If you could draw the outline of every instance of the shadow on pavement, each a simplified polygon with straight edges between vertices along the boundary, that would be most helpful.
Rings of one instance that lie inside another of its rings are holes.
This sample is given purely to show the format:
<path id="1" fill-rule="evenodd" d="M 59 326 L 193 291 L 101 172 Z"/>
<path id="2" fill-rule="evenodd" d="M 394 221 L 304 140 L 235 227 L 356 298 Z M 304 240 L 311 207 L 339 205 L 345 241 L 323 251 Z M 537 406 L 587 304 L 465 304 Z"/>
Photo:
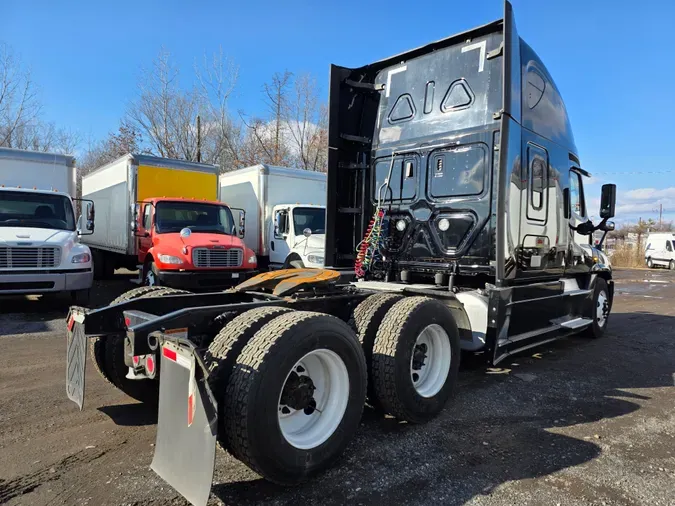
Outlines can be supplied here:
<path id="1" fill-rule="evenodd" d="M 36 296 L 0 296 L 0 336 L 37 333 L 54 330 L 54 320 L 65 320 L 69 307 L 74 303 L 69 293 L 55 293 Z M 136 287 L 129 281 L 136 278 L 136 274 L 116 274 L 112 280 L 104 281 L 95 281 L 90 293 L 90 300 L 89 307 L 99 307 L 107 304 L 119 295 Z"/>
<path id="2" fill-rule="evenodd" d="M 456 398 L 438 418 L 427 424 L 415 426 L 379 416 L 372 410 L 366 409 L 358 434 L 336 466 L 300 487 L 282 488 L 260 479 L 214 485 L 212 493 L 227 504 L 289 503 L 300 500 L 304 503 L 341 504 L 352 502 L 363 504 L 424 504 L 429 503 L 462 504 L 474 497 L 489 493 L 498 486 L 510 481 L 537 478 L 589 462 L 600 455 L 602 434 L 593 434 L 603 426 L 588 427 L 584 424 L 622 417 L 638 410 L 650 397 L 625 390 L 673 386 L 675 344 L 671 339 L 675 317 L 641 313 L 612 314 L 608 335 L 601 339 L 569 338 L 512 358 L 509 363 L 500 364 L 506 373 L 491 375 L 486 368 L 467 367 L 461 372 Z M 630 420 L 618 419 L 613 424 L 631 424 Z M 646 325 L 650 330 L 648 337 L 644 331 Z"/>
<path id="3" fill-rule="evenodd" d="M 120 405 L 106 406 L 99 407 L 98 410 L 110 417 L 115 424 L 121 426 L 141 426 L 152 425 L 157 423 L 158 414 L 156 405 L 150 405 L 142 403 L 132 403 Z"/>

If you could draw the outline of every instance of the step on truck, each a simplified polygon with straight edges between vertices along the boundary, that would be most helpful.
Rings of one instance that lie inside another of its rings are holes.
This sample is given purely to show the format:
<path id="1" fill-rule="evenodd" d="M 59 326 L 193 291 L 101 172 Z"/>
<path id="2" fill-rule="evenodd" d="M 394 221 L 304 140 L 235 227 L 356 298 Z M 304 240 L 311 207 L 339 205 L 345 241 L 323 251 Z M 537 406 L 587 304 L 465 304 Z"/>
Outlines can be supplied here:
<path id="1" fill-rule="evenodd" d="M 130 292 L 111 305 L 90 311 L 72 307 L 68 317 L 68 396 L 83 407 L 87 343 L 105 343 L 105 362 L 132 367 L 144 357 L 153 359 L 155 378 L 136 381 L 153 386 L 159 377 L 157 439 L 151 468 L 195 505 L 208 502 L 217 443 L 267 480 L 286 485 L 299 483 L 333 463 L 357 430 L 365 401 L 401 421 L 420 424 L 437 415 L 447 404 L 456 383 L 461 352 L 479 352 L 494 364 L 519 351 L 578 332 L 597 339 L 606 331 L 614 293 L 611 269 L 585 248 L 596 229 L 607 229 L 615 208 L 615 185 L 603 185 L 598 225 L 588 220 L 582 180 L 588 175 L 578 156 L 563 100 L 543 62 L 517 34 L 511 7 L 507 1 L 503 19 L 360 68 L 331 67 L 329 113 L 326 250 L 326 269 L 285 269 L 262 274 L 222 293 L 180 294 L 159 290 Z M 125 380 L 118 371 L 112 377 L 104 370 L 113 383 Z"/>
<path id="2" fill-rule="evenodd" d="M 244 239 L 246 246 L 256 253 L 260 269 L 297 268 L 318 268 L 324 265 L 326 183 L 326 173 L 259 164 L 254 166 L 224 173 L 220 177 L 220 200 L 245 210 L 247 219 Z"/>
<path id="3" fill-rule="evenodd" d="M 82 183 L 82 195 L 94 201 L 97 207 L 99 225 L 94 234 L 85 238 L 94 255 L 94 273 L 96 279 L 109 279 L 117 268 L 139 269 L 139 283 L 149 286 L 165 286 L 181 289 L 203 290 L 230 287 L 257 273 L 257 259 L 254 251 L 246 247 L 243 241 L 245 216 L 243 210 L 234 209 L 218 200 L 218 166 L 135 154 L 128 154 L 84 176 Z"/>
<path id="4" fill-rule="evenodd" d="M 81 240 L 94 231 L 94 210 L 91 201 L 83 201 L 85 220 L 78 219 L 76 191 L 76 169 L 74 156 L 0 148 L 0 294 L 38 294 L 61 293 L 69 294 L 76 304 L 87 304 L 93 279 L 91 251 Z"/>

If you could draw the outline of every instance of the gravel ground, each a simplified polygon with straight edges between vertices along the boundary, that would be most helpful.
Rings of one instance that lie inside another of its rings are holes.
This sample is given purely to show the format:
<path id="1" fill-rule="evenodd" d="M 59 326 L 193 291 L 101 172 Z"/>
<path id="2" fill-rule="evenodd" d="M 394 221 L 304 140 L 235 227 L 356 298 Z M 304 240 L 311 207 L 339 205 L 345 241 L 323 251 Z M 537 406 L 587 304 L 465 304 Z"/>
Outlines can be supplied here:
<path id="1" fill-rule="evenodd" d="M 413 426 L 366 411 L 357 436 L 335 467 L 302 487 L 286 489 L 269 484 L 219 449 L 211 504 L 367 504 L 574 505 L 675 504 L 675 304 L 675 275 L 669 271 L 617 271 L 617 295 L 607 337 L 594 341 L 576 336 L 530 351 L 490 369 L 475 360 L 464 360 L 456 398 L 437 419 L 423 426 Z M 86 407 L 82 413 L 64 396 L 66 299 L 0 299 L 0 503 L 11 505 L 49 505 L 186 504 L 184 500 L 150 470 L 155 434 L 156 415 L 112 388 L 88 367 Z M 103 304 L 132 286 L 125 275 L 94 289 L 94 304 Z"/>

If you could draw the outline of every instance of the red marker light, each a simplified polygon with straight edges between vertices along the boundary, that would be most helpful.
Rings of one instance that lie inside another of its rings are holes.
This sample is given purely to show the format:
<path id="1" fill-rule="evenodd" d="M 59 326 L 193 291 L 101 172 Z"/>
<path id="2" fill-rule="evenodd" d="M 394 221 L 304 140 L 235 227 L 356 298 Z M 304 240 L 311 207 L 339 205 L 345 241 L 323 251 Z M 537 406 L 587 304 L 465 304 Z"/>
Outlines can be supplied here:
<path id="1" fill-rule="evenodd" d="M 134 356 L 132 357 L 132 361 L 134 365 L 134 366 L 138 366 L 138 365 L 140 361 L 140 357 L 138 356 Z"/>
<path id="2" fill-rule="evenodd" d="M 128 327 L 130 326 L 131 322 L 130 318 L 126 317 L 125 318 L 124 323 L 125 321 L 125 326 Z"/>
<path id="3" fill-rule="evenodd" d="M 155 367 L 153 355 L 147 355 L 145 364 L 147 372 L 152 375 L 154 372 Z"/>

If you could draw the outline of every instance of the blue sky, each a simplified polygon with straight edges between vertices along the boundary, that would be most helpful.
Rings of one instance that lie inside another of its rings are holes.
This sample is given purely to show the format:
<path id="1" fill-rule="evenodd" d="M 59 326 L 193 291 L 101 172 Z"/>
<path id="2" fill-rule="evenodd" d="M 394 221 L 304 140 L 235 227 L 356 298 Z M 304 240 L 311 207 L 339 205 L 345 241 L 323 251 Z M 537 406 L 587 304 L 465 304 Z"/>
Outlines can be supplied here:
<path id="1" fill-rule="evenodd" d="M 46 119 L 97 139 L 116 128 L 128 102 L 135 95 L 142 68 L 149 66 L 162 47 L 166 47 L 189 81 L 195 61 L 220 48 L 239 65 L 240 75 L 232 109 L 262 115 L 261 85 L 276 71 L 309 72 L 317 77 L 325 97 L 329 63 L 355 67 L 502 17 L 502 0 L 404 2 L 400 0 L 379 1 L 251 1 L 247 2 L 207 1 L 55 1 L 5 0 L 0 18 L 0 41 L 7 42 L 32 70 L 34 79 L 40 86 Z M 640 2 L 588 0 L 513 0 L 519 34 L 541 55 L 562 93 L 570 115 L 583 166 L 596 175 L 586 197 L 594 206 L 601 182 L 616 182 L 619 187 L 620 221 L 659 216 L 652 211 L 663 203 L 666 219 L 675 219 L 675 168 L 671 125 L 675 106 L 675 60 L 672 43 L 675 2 L 650 0 Z"/>

